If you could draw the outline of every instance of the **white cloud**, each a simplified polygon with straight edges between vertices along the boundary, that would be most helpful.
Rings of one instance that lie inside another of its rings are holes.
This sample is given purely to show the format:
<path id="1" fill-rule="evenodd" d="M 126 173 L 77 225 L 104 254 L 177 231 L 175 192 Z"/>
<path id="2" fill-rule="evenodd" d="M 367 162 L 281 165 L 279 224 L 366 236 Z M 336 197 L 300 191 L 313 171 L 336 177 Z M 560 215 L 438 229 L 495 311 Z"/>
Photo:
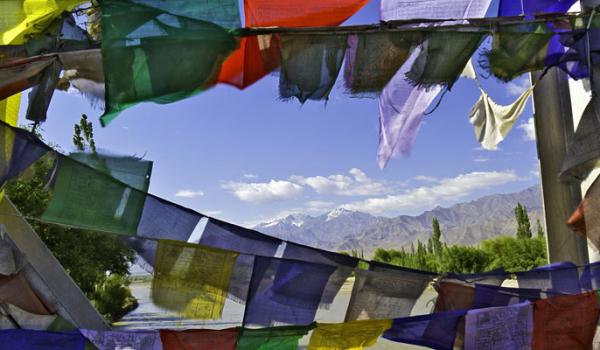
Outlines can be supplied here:
<path id="1" fill-rule="evenodd" d="M 423 182 L 434 182 L 438 181 L 438 179 L 434 177 L 430 176 L 420 175 L 413 178 L 415 179 L 415 180 Z"/>
<path id="2" fill-rule="evenodd" d="M 258 175 L 247 173 L 249 174 L 245 174 L 242 176 L 246 179 L 257 179 L 258 177 Z"/>
<path id="3" fill-rule="evenodd" d="M 533 117 L 530 117 L 527 121 L 519 125 L 518 128 L 524 131 L 524 139 L 527 141 L 535 141 L 536 139 L 535 126 Z"/>
<path id="4" fill-rule="evenodd" d="M 526 78 L 522 78 L 520 79 L 509 82 L 506 86 L 508 96 L 515 96 L 515 97 L 520 95 L 531 86 L 530 81 Z"/>
<path id="5" fill-rule="evenodd" d="M 389 191 L 383 183 L 375 181 L 367 176 L 363 171 L 357 168 L 353 168 L 348 171 L 351 176 L 345 175 L 316 176 L 312 177 L 292 176 L 290 180 L 299 184 L 308 186 L 320 194 L 333 194 L 343 196 L 364 196 L 382 194 Z"/>
<path id="6" fill-rule="evenodd" d="M 481 157 L 477 157 L 472 160 L 475 162 L 485 162 L 489 161 L 489 158 Z"/>
<path id="7" fill-rule="evenodd" d="M 519 178 L 513 170 L 505 170 L 507 171 L 474 172 L 463 174 L 453 178 L 446 178 L 442 179 L 437 183 L 430 186 L 423 186 L 405 192 L 405 193 L 376 198 L 372 198 L 347 204 L 342 206 L 347 209 L 361 211 L 377 215 L 385 213 L 398 213 L 420 209 L 427 209 L 445 202 L 454 202 L 478 190 L 492 187 L 511 182 L 518 181 Z"/>
<path id="8" fill-rule="evenodd" d="M 204 196 L 204 192 L 200 191 L 186 190 L 179 190 L 175 195 L 176 197 L 191 198 L 201 197 Z"/>
<path id="9" fill-rule="evenodd" d="M 222 185 L 223 188 L 231 191 L 239 200 L 255 203 L 268 203 L 281 200 L 297 198 L 303 192 L 303 188 L 298 184 L 287 181 L 270 180 L 272 181 L 264 183 L 227 182 Z"/>

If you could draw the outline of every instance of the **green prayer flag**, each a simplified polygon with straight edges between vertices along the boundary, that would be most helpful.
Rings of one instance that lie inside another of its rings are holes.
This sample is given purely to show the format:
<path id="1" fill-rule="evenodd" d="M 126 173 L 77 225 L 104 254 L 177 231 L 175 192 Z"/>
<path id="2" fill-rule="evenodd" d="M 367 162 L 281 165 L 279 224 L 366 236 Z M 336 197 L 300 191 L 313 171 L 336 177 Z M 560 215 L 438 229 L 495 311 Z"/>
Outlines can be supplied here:
<path id="1" fill-rule="evenodd" d="M 244 329 L 240 331 L 237 346 L 237 350 L 294 350 L 298 349 L 298 343 L 301 338 L 305 336 L 308 332 L 314 328 L 314 324 L 306 326 L 290 326 L 254 329 Z"/>
<path id="2" fill-rule="evenodd" d="M 490 71 L 493 75 L 502 80 L 509 81 L 525 73 L 537 70 L 542 70 L 546 67 L 547 53 L 547 49 L 554 34 L 548 28 L 546 24 L 530 24 L 503 28 L 504 29 L 495 33 L 493 43 L 492 49 L 486 54 Z"/>
<path id="3" fill-rule="evenodd" d="M 97 170 L 101 171 L 126 184 L 134 188 L 143 192 L 147 192 L 149 187 L 151 171 L 153 163 L 150 161 L 145 161 L 141 159 L 133 157 L 117 156 L 112 156 L 94 153 L 94 154 L 78 152 L 72 153 L 68 156 Z"/>
<path id="4" fill-rule="evenodd" d="M 163 104 L 173 102 L 190 96 L 214 85 L 222 63 L 231 52 L 236 49 L 238 42 L 232 32 L 215 23 L 234 25 L 236 17 L 239 23 L 239 13 L 236 0 L 174 1 L 140 0 L 102 0 L 102 56 L 105 75 L 106 93 L 106 110 L 100 121 L 105 125 L 115 118 L 119 112 L 139 102 L 150 101 Z"/>
<path id="5" fill-rule="evenodd" d="M 60 161 L 57 177 L 53 190 L 53 195 L 43 215 L 41 220 L 92 230 L 109 232 L 127 235 L 135 235 L 143 208 L 146 194 L 126 185 L 106 174 L 64 156 Z"/>
<path id="6" fill-rule="evenodd" d="M 433 85 L 441 84 L 446 86 L 450 89 L 455 82 L 459 77 L 471 57 L 478 48 L 486 33 L 478 32 L 464 32 L 460 31 L 436 32 L 430 32 L 422 46 L 423 48 L 413 64 L 410 71 L 406 74 L 408 79 L 415 85 L 427 88 Z"/>

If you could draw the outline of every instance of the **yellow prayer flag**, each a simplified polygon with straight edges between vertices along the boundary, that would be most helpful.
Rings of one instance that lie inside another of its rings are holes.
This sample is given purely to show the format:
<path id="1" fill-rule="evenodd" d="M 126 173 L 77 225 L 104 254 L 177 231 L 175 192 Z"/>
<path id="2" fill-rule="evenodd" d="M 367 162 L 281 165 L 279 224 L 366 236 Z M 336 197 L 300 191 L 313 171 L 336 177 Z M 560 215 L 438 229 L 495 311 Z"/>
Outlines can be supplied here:
<path id="1" fill-rule="evenodd" d="M 16 45 L 25 43 L 29 35 L 41 33 L 49 26 L 52 21 L 58 17 L 65 11 L 70 11 L 80 4 L 87 0 L 0 0 L 0 45 Z"/>
<path id="2" fill-rule="evenodd" d="M 21 93 L 19 93 L 0 101 L 0 120 L 12 126 L 17 126 L 18 115 L 21 99 Z M 0 168 L 3 171 L 8 168 L 12 154 L 14 139 L 14 133 L 6 133 L 0 136 Z"/>
<path id="3" fill-rule="evenodd" d="M 6 123 L 12 126 L 17 126 L 18 115 L 21 101 L 21 93 L 19 93 L 0 101 L 0 119 Z"/>
<path id="4" fill-rule="evenodd" d="M 309 341 L 308 350 L 361 350 L 366 347 L 374 345 L 383 332 L 392 326 L 392 320 L 367 320 L 365 321 L 354 321 L 337 324 L 324 324 L 318 323 L 316 328 L 313 332 Z"/>
<path id="5" fill-rule="evenodd" d="M 155 304 L 166 309 L 173 310 L 188 318 L 201 319 L 220 319 L 230 284 L 230 279 L 238 253 L 227 251 L 179 241 L 159 240 L 154 269 L 154 276 L 152 286 L 152 299 Z"/>

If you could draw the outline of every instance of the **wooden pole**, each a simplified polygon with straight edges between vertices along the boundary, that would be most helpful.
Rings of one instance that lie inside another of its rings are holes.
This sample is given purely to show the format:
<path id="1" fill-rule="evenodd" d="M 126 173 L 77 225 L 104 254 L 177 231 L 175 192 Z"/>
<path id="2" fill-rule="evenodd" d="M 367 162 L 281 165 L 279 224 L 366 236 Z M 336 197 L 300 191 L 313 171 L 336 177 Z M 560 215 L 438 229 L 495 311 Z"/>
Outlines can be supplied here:
<path id="1" fill-rule="evenodd" d="M 587 241 L 570 230 L 566 223 L 571 214 L 581 200 L 581 187 L 577 184 L 568 184 L 560 182 L 558 177 L 568 144 L 574 135 L 570 95 L 569 96 L 568 76 L 558 68 L 551 68 L 540 81 L 541 72 L 531 73 L 532 82 L 537 82 L 533 98 L 535 124 L 538 155 L 542 184 L 543 205 L 545 214 L 547 246 L 549 262 L 569 261 L 578 264 L 588 264 Z"/>

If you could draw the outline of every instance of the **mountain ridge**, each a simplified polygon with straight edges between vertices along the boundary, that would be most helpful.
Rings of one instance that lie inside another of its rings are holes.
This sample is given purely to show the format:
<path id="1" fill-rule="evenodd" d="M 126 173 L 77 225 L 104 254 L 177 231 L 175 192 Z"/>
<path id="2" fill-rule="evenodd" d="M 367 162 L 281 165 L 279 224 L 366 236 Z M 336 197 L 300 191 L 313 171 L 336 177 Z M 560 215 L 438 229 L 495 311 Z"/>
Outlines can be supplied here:
<path id="1" fill-rule="evenodd" d="M 543 212 L 540 186 L 536 185 L 518 192 L 487 195 L 474 200 L 455 204 L 446 208 L 438 206 L 415 216 L 401 215 L 391 218 L 371 215 L 366 213 L 339 208 L 318 216 L 312 216 L 304 214 L 294 214 L 281 219 L 257 225 L 254 229 L 280 238 L 308 245 L 317 246 L 330 250 L 347 251 L 354 249 L 361 250 L 368 256 L 378 247 L 395 248 L 393 249 L 407 248 L 418 240 L 426 242 L 431 234 L 431 221 L 435 216 L 441 224 L 442 240 L 449 244 L 458 244 L 473 245 L 485 239 L 500 235 L 516 234 L 516 222 L 514 216 L 514 208 L 518 202 L 525 206 L 529 213 L 532 230 L 535 230 L 536 219 L 543 222 Z"/>

